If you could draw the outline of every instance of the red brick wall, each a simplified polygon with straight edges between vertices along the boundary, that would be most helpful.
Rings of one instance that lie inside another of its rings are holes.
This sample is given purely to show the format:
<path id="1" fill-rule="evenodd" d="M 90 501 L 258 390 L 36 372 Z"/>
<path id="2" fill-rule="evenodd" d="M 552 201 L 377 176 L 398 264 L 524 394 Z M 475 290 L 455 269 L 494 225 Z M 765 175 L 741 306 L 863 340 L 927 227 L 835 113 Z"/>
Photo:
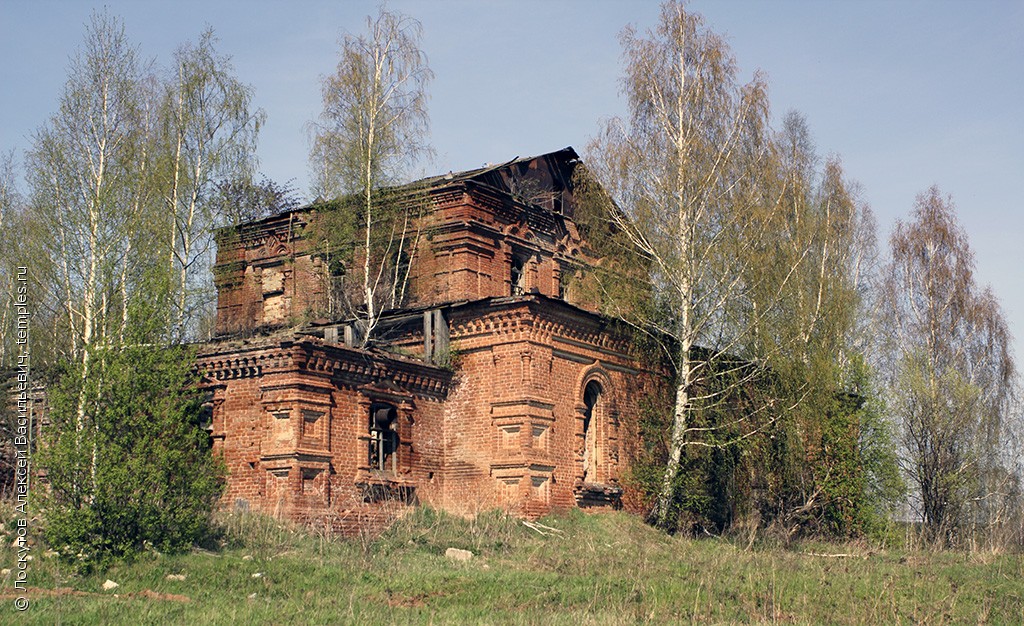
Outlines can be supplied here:
<path id="1" fill-rule="evenodd" d="M 407 306 L 424 306 L 512 295 L 511 271 L 514 258 L 523 265 L 522 291 L 559 298 L 561 274 L 573 274 L 578 267 L 592 263 L 574 225 L 569 218 L 519 203 L 507 196 L 463 184 L 434 189 L 431 198 L 433 209 L 423 219 L 423 235 L 411 262 Z M 214 272 L 218 295 L 217 334 L 223 335 L 260 328 L 291 325 L 322 315 L 325 302 L 323 265 L 311 255 L 308 235 L 315 212 L 300 210 L 221 232 L 219 237 L 217 260 Z M 567 301 L 579 305 L 587 304 L 570 292 Z"/>
<path id="2" fill-rule="evenodd" d="M 630 442 L 636 441 L 636 400 L 642 385 L 658 378 L 641 370 L 627 352 L 625 337 L 615 335 L 601 318 L 543 297 L 527 296 L 461 306 L 449 311 L 456 373 L 449 384 L 447 372 L 412 361 L 310 341 L 266 341 L 258 347 L 222 346 L 200 357 L 214 401 L 214 450 L 224 455 L 230 476 L 223 506 L 243 505 L 268 513 L 315 522 L 327 520 L 340 527 L 388 504 L 367 496 L 366 485 L 410 489 L 419 502 L 467 515 L 499 507 L 530 517 L 576 506 L 581 493 L 586 445 L 583 434 L 584 388 L 592 380 L 603 390 L 591 423 L 593 438 L 588 485 L 617 490 L 631 460 Z M 398 471 L 382 475 L 368 463 L 370 406 L 384 401 L 398 408 Z"/>
<path id="3" fill-rule="evenodd" d="M 216 333 L 222 335 L 246 331 L 257 328 L 289 325 L 307 318 L 323 306 L 323 284 L 321 263 L 310 255 L 309 242 L 305 235 L 308 225 L 314 214 L 304 209 L 219 232 L 217 257 L 213 272 L 218 294 Z"/>
<path id="4" fill-rule="evenodd" d="M 410 264 L 409 307 L 442 309 L 449 325 L 455 375 L 410 359 L 334 346 L 312 339 L 296 342 L 267 338 L 253 345 L 213 343 L 201 359 L 214 395 L 214 449 L 224 454 L 230 474 L 224 506 L 243 502 L 259 510 L 353 531 L 378 522 L 391 506 L 381 495 L 414 493 L 417 501 L 464 514 L 501 507 L 528 517 L 581 505 L 613 505 L 621 500 L 623 483 L 637 440 L 637 400 L 644 386 L 662 380 L 630 356 L 627 333 L 611 321 L 583 309 L 587 304 L 561 290 L 562 277 L 594 263 L 571 218 L 552 208 L 572 206 L 571 192 L 561 186 L 548 208 L 525 204 L 494 186 L 470 179 L 439 182 L 428 192 L 433 207 L 423 219 L 421 244 Z M 299 210 L 221 233 L 216 268 L 219 334 L 292 325 L 317 315 L 323 304 L 321 266 L 311 255 L 305 232 L 315 213 Z M 398 409 L 398 470 L 383 473 L 369 466 L 369 412 L 374 402 L 386 402 Z M 414 315 L 391 345 L 410 354 L 423 354 L 423 332 Z M 592 380 L 602 388 L 585 436 L 584 389 Z M 541 158 L 526 165 L 554 186 L 555 170 L 543 173 Z M 512 288 L 513 263 L 523 267 L 519 291 Z"/>
<path id="5" fill-rule="evenodd" d="M 622 337 L 600 329 L 597 317 L 542 298 L 525 297 L 485 310 L 483 305 L 452 312 L 452 343 L 458 357 L 456 385 L 444 407 L 449 474 L 444 506 L 467 513 L 499 506 L 531 517 L 574 506 L 583 477 L 583 391 L 588 381 L 598 380 L 603 392 L 592 425 L 596 439 L 596 472 L 592 471 L 587 482 L 618 488 L 631 459 L 627 441 L 636 439 L 637 393 L 644 382 L 658 378 L 650 372 L 642 372 L 625 351 L 628 345 Z"/>
<path id="6" fill-rule="evenodd" d="M 458 305 L 445 310 L 451 326 L 451 341 L 456 377 L 445 405 L 446 465 L 445 507 L 468 513 L 497 506 L 532 515 L 576 505 L 584 475 L 584 389 L 589 381 L 596 381 L 602 392 L 592 420 L 591 470 L 585 480 L 593 488 L 619 490 L 631 459 L 637 435 L 637 400 L 647 385 L 660 383 L 662 377 L 645 369 L 628 354 L 630 343 L 623 329 L 598 316 L 541 296 L 519 296 Z M 401 343 L 401 349 L 416 353 L 423 336 L 413 333 Z M 593 496 L 583 504 L 595 504 Z"/>
<path id="7" fill-rule="evenodd" d="M 229 473 L 227 489 L 221 501 L 224 507 L 243 507 L 298 520 L 329 523 L 343 529 L 347 521 L 362 519 L 369 510 L 386 508 L 387 502 L 367 502 L 367 484 L 393 490 L 404 488 L 426 503 L 437 501 L 443 482 L 441 466 L 443 455 L 441 402 L 448 384 L 449 373 L 417 363 L 311 341 L 294 342 L 268 339 L 255 346 L 213 344 L 199 359 L 200 370 L 206 373 L 205 386 L 213 395 L 213 427 L 214 453 L 223 455 Z M 398 408 L 400 440 L 397 472 L 376 472 L 368 466 L 369 412 L 372 402 L 387 402 Z"/>
<path id="8" fill-rule="evenodd" d="M 525 268 L 522 290 L 559 298 L 559 281 L 561 274 L 594 262 L 584 255 L 585 246 L 571 220 L 564 216 L 521 204 L 508 197 L 468 187 L 462 194 L 438 194 L 428 227 L 428 240 L 421 248 L 412 267 L 409 305 L 427 305 L 512 295 L 511 269 L 514 256 L 520 260 Z"/>

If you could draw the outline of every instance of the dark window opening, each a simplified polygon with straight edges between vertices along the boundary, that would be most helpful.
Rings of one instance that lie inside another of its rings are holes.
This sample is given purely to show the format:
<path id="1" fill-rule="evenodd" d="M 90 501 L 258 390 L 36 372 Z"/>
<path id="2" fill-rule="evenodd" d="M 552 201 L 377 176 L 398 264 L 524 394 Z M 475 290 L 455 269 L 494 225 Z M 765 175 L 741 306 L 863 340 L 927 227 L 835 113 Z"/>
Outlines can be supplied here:
<path id="1" fill-rule="evenodd" d="M 558 297 L 561 299 L 568 299 L 570 295 L 570 291 L 573 280 L 573 273 L 571 267 L 567 265 L 561 265 L 558 277 Z"/>
<path id="2" fill-rule="evenodd" d="M 382 471 L 387 470 L 397 473 L 397 454 L 399 443 L 397 412 L 396 408 L 390 404 L 380 403 L 371 404 L 369 429 L 370 435 L 368 461 L 371 468 Z"/>
<path id="3" fill-rule="evenodd" d="M 584 392 L 584 401 L 585 409 L 583 423 L 583 437 L 584 441 L 583 460 L 583 482 L 593 482 L 596 474 L 596 440 L 594 424 L 594 420 L 601 393 L 601 385 L 595 381 L 590 381 L 586 386 Z"/>
<path id="4" fill-rule="evenodd" d="M 198 426 L 212 436 L 213 430 L 213 420 L 214 406 L 213 393 L 208 391 L 203 393 L 202 402 L 198 416 Z"/>
<path id="5" fill-rule="evenodd" d="M 518 256 L 513 256 L 512 260 L 510 276 L 510 295 L 515 296 L 523 295 L 525 291 L 525 262 L 523 258 Z"/>
<path id="6" fill-rule="evenodd" d="M 345 263 L 337 257 L 329 258 L 327 262 L 328 275 L 327 278 L 327 304 L 328 314 L 335 317 L 345 313 L 344 304 L 346 301 L 346 279 L 347 269 Z"/>

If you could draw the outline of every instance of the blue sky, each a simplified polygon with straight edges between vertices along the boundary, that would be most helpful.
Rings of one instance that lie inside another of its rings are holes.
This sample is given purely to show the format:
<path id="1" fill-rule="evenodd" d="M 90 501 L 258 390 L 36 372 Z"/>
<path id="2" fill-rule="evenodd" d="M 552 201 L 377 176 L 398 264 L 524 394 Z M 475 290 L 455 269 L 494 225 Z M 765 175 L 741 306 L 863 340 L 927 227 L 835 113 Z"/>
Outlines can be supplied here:
<path id="1" fill-rule="evenodd" d="M 907 219 L 916 195 L 934 184 L 953 198 L 976 254 L 979 283 L 992 285 L 1003 305 L 1019 347 L 1024 347 L 1024 65 L 1024 0 L 938 1 L 692 1 L 691 9 L 704 14 L 712 28 L 726 36 L 746 77 L 757 67 L 767 73 L 775 119 L 794 108 L 806 116 L 821 155 L 836 154 L 843 159 L 847 175 L 862 184 L 862 196 L 877 214 L 883 248 L 895 219 Z M 620 52 L 617 35 L 624 25 L 654 26 L 658 13 L 657 2 L 595 0 L 491 2 L 450 0 L 389 3 L 424 23 L 424 47 L 436 76 L 431 88 L 432 137 L 438 158 L 423 173 L 461 169 L 588 143 L 601 118 L 626 112 L 619 94 Z M 360 1 L 89 1 L 0 0 L 0 151 L 27 149 L 31 134 L 56 108 L 69 57 L 79 45 L 91 10 L 105 6 L 124 19 L 129 36 L 147 57 L 164 63 L 179 43 L 196 38 L 207 23 L 219 34 L 219 50 L 233 57 L 237 75 L 255 88 L 255 102 L 269 114 L 260 142 L 261 170 L 272 179 L 307 189 L 306 124 L 320 112 L 319 81 L 337 62 L 338 37 L 346 30 L 360 32 L 366 14 L 375 13 L 377 3 Z"/>

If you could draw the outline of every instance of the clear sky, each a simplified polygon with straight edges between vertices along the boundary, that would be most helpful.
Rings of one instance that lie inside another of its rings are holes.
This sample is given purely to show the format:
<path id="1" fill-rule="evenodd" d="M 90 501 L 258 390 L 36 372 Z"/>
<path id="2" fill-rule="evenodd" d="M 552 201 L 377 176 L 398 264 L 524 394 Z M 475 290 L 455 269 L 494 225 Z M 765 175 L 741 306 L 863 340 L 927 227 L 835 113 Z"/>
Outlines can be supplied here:
<path id="1" fill-rule="evenodd" d="M 953 198 L 975 251 L 979 283 L 991 285 L 1001 301 L 1017 341 L 1018 365 L 1024 368 L 1024 124 L 1024 0 L 934 1 L 813 1 L 693 0 L 690 6 L 727 38 L 746 77 L 757 67 L 767 72 L 775 119 L 794 108 L 806 116 L 821 155 L 838 154 L 878 218 L 883 248 L 895 219 L 907 219 L 917 194 L 936 184 Z M 643 30 L 656 24 L 658 3 L 637 1 L 423 1 L 390 2 L 390 7 L 421 20 L 424 30 L 423 46 L 436 76 L 431 88 L 432 135 L 438 158 L 423 174 L 464 169 L 573 146 L 582 151 L 601 118 L 626 112 L 619 94 L 620 54 L 617 33 L 630 22 Z M 261 170 L 272 179 L 307 190 L 307 124 L 320 110 L 319 80 L 336 66 L 339 35 L 363 30 L 365 15 L 376 12 L 376 1 L 296 1 L 0 0 L 0 152 L 26 150 L 32 133 L 56 110 L 69 56 L 79 46 L 91 11 L 104 6 L 124 19 L 129 36 L 146 57 L 165 63 L 176 45 L 196 38 L 207 24 L 220 36 L 219 50 L 233 57 L 237 77 L 255 88 L 255 102 L 269 114 L 260 141 Z"/>

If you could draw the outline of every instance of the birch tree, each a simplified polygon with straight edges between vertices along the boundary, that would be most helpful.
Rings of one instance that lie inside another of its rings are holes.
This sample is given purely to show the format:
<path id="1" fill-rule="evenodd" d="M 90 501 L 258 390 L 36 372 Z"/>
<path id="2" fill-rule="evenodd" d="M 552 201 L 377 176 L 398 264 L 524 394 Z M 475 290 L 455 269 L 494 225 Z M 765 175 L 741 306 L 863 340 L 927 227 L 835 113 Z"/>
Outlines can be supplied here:
<path id="1" fill-rule="evenodd" d="M 51 330 L 62 349 L 53 363 L 47 401 L 53 425 L 38 460 L 48 473 L 50 487 L 45 494 L 46 536 L 66 556 L 80 554 L 87 559 L 139 550 L 149 544 L 177 550 L 192 544 L 206 524 L 206 516 L 220 491 L 218 462 L 208 453 L 207 436 L 198 425 L 199 400 L 192 391 L 189 349 L 167 347 L 172 316 L 166 240 L 167 208 L 160 195 L 160 82 L 125 35 L 123 23 L 106 13 L 95 13 L 87 27 L 83 46 L 71 60 L 57 112 L 36 132 L 26 166 L 31 193 L 25 212 L 31 231 L 31 280 L 47 292 L 33 304 L 46 308 L 41 318 L 59 322 Z"/>
<path id="2" fill-rule="evenodd" d="M 194 330 L 197 316 L 212 297 L 208 286 L 214 228 L 228 222 L 230 217 L 217 215 L 215 198 L 220 181 L 250 181 L 256 164 L 256 141 L 266 114 L 252 104 L 253 90 L 233 76 L 229 58 L 218 53 L 215 47 L 216 39 L 212 29 L 206 29 L 195 44 L 182 45 L 175 53 L 173 67 L 168 76 L 162 111 L 162 134 L 160 184 L 167 215 L 165 237 L 170 271 L 173 275 L 176 336 L 184 337 Z"/>
<path id="3" fill-rule="evenodd" d="M 41 239 L 43 258 L 50 272 L 43 282 L 52 289 L 50 301 L 64 313 L 67 332 L 67 355 L 80 362 L 87 372 L 95 347 L 116 334 L 122 320 L 118 300 L 125 292 L 121 281 L 133 281 L 132 272 L 124 272 L 123 263 L 133 257 L 130 241 L 138 221 L 141 161 L 145 154 L 145 93 L 143 89 L 143 69 L 136 50 L 126 38 L 122 23 L 106 14 L 94 14 L 82 49 L 72 58 L 58 112 L 36 132 L 27 160 L 33 216 L 48 236 Z"/>
<path id="4" fill-rule="evenodd" d="M 784 218 L 777 221 L 775 236 L 748 250 L 747 283 L 757 286 L 753 300 L 769 313 L 753 317 L 755 353 L 772 355 L 773 393 L 792 409 L 772 428 L 771 439 L 777 466 L 767 468 L 774 479 L 761 518 L 782 522 L 786 528 L 843 535 L 857 532 L 882 513 L 899 491 L 888 428 L 878 410 L 867 364 L 872 334 L 864 320 L 871 320 L 877 263 L 874 221 L 870 210 L 858 197 L 856 185 L 846 179 L 839 157 L 818 158 L 807 124 L 801 115 L 791 111 L 775 141 L 778 172 L 775 178 Z M 778 290 L 779 276 L 789 274 L 783 289 Z"/>
<path id="5" fill-rule="evenodd" d="M 66 319 L 66 357 L 79 379 L 73 438 L 88 479 L 76 485 L 80 502 L 88 501 L 89 483 L 95 486 L 97 463 L 95 408 L 87 405 L 86 383 L 102 373 L 105 350 L 115 346 L 128 318 L 125 314 L 141 277 L 129 267 L 146 256 L 132 242 L 139 234 L 139 189 L 146 142 L 144 69 L 119 20 L 104 13 L 93 13 L 82 48 L 71 60 L 58 112 L 35 134 L 28 158 L 28 173 L 32 190 L 31 211 L 40 231 L 37 281 L 51 290 L 46 301 Z"/>
<path id="6" fill-rule="evenodd" d="M 433 76 L 420 45 L 421 25 L 414 19 L 382 9 L 376 18 L 367 18 L 367 34 L 345 36 L 341 43 L 341 58 L 334 74 L 323 79 L 323 112 L 313 126 L 313 140 L 310 161 L 314 177 L 314 195 L 333 201 L 336 210 L 325 213 L 326 256 L 335 255 L 327 264 L 344 265 L 350 284 L 358 284 L 358 291 L 350 289 L 348 307 L 332 307 L 334 313 L 345 309 L 362 320 L 364 341 L 368 340 L 384 308 L 400 304 L 403 258 L 411 256 L 418 241 L 417 220 L 406 198 L 392 193 L 386 188 L 405 181 L 409 168 L 430 153 L 428 134 L 427 88 Z"/>
<path id="7" fill-rule="evenodd" d="M 0 369 L 4 369 L 13 365 L 16 352 L 14 319 L 16 294 L 17 266 L 22 261 L 17 254 L 23 199 L 16 185 L 14 154 L 10 152 L 0 156 Z"/>
<path id="8" fill-rule="evenodd" d="M 891 260 L 885 269 L 883 296 L 887 345 L 886 356 L 890 407 L 900 420 L 901 465 L 914 487 L 928 539 L 943 544 L 957 540 L 969 522 L 984 521 L 982 507 L 1007 495 L 1010 463 L 1004 444 L 1016 424 L 1010 413 L 1016 384 L 1016 372 L 1008 327 L 992 290 L 978 287 L 974 278 L 974 262 L 966 234 L 956 219 L 954 204 L 934 187 L 918 196 L 911 223 L 898 222 L 891 238 Z"/>
<path id="9" fill-rule="evenodd" d="M 671 436 L 656 509 L 659 524 L 670 527 L 681 456 L 688 445 L 709 445 L 696 416 L 756 378 L 767 361 L 747 351 L 754 343 L 755 320 L 767 312 L 757 306 L 747 270 L 752 260 L 743 250 L 767 246 L 782 215 L 779 199 L 771 196 L 771 144 L 768 132 L 768 105 L 765 81 L 758 73 L 749 84 L 740 84 L 736 64 L 726 43 L 679 2 L 664 3 L 657 28 L 642 35 L 628 27 L 621 36 L 626 68 L 621 87 L 631 111 L 627 120 L 612 119 L 588 149 L 588 161 L 611 198 L 600 215 L 634 264 L 633 278 L 642 278 L 643 293 L 624 306 L 611 299 L 609 312 L 632 321 L 655 336 L 671 338 L 665 345 L 676 376 Z M 728 355 L 747 359 L 741 365 L 734 359 L 715 360 L 714 355 Z M 731 379 L 727 389 L 710 382 Z"/>

